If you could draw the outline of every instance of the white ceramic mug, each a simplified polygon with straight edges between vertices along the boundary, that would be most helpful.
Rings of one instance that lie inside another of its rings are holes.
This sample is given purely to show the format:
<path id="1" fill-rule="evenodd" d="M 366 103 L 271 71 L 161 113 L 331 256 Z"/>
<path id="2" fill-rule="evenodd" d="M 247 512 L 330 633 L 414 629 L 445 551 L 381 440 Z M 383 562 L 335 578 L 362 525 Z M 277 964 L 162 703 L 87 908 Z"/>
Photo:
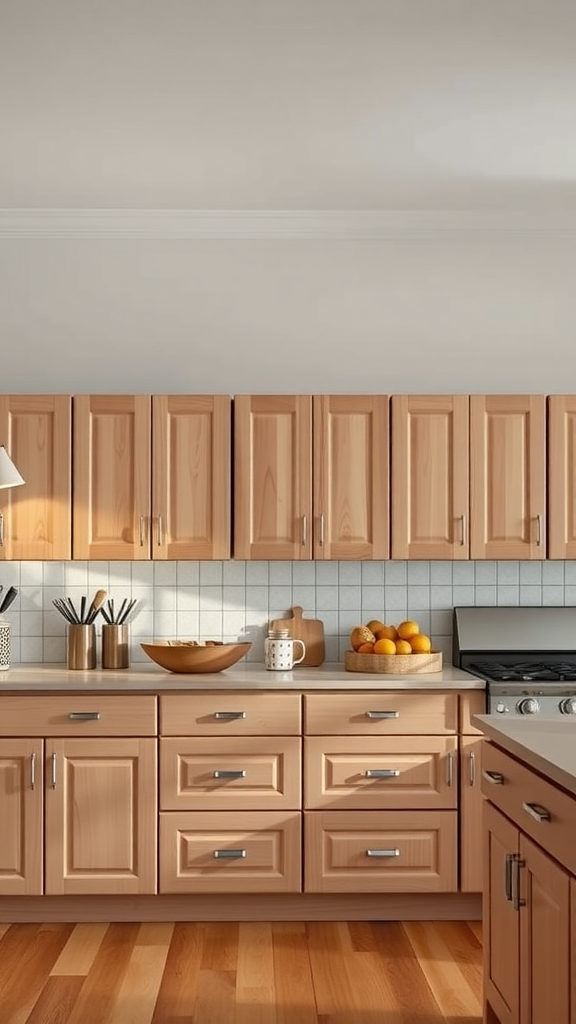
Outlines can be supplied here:
<path id="1" fill-rule="evenodd" d="M 281 636 L 277 635 L 269 635 L 264 641 L 265 665 L 265 669 L 276 671 L 283 671 L 290 670 L 296 665 L 303 661 L 306 653 L 306 647 L 303 641 L 298 639 L 294 639 L 288 636 Z M 301 649 L 301 656 L 296 658 L 294 654 L 295 645 L 300 645 Z"/>

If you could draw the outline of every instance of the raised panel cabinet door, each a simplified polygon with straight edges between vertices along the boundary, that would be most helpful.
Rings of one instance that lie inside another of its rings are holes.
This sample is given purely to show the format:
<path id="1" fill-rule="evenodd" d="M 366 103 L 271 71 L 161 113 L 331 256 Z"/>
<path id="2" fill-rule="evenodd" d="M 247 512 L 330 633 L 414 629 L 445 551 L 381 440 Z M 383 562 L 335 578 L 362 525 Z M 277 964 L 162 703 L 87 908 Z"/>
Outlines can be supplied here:
<path id="1" fill-rule="evenodd" d="M 156 893 L 157 860 L 157 741 L 152 738 L 97 739 L 46 739 L 46 869 L 45 890 L 47 895 Z"/>
<path id="2" fill-rule="evenodd" d="M 152 510 L 151 551 L 153 559 L 226 559 L 230 557 L 231 401 L 229 396 L 159 396 L 152 396 Z"/>
<path id="3" fill-rule="evenodd" d="M 502 395 L 473 395 L 470 399 L 471 511 L 470 536 L 471 540 L 470 557 L 474 559 L 546 559 L 546 396 Z"/>
<path id="4" fill-rule="evenodd" d="M 483 884 L 483 850 L 482 831 L 483 797 L 480 784 L 481 756 L 482 739 L 474 736 L 462 736 L 460 740 L 460 887 L 462 892 L 481 892 Z"/>
<path id="5" fill-rule="evenodd" d="M 0 491 L 0 513 L 3 517 L 3 542 L 0 546 L 0 560 L 67 560 L 71 558 L 72 476 L 71 397 L 67 395 L 0 395 L 0 439 L 25 481 L 25 485 Z"/>
<path id="6" fill-rule="evenodd" d="M 487 1005 L 484 1019 L 488 1022 L 494 1022 L 494 1012 L 499 1024 L 518 1024 L 519 1019 L 520 975 L 520 932 L 518 899 L 514 899 L 515 891 L 519 899 L 518 887 L 513 884 L 513 877 L 517 877 L 519 858 L 519 832 L 506 818 L 486 800 L 483 809 L 484 833 L 483 938 L 484 960 L 484 997 Z"/>
<path id="7" fill-rule="evenodd" d="M 548 397 L 548 558 L 565 560 L 576 558 L 576 395 L 556 395 Z"/>
<path id="8" fill-rule="evenodd" d="M 570 1001 L 570 876 L 527 837 L 520 835 L 520 887 L 521 903 L 519 911 L 520 919 L 520 965 L 521 978 L 520 1001 L 520 1024 L 571 1024 Z"/>
<path id="9" fill-rule="evenodd" d="M 110 560 L 146 560 L 150 558 L 151 445 L 151 404 L 149 396 L 101 395 L 74 396 L 73 411 L 74 465 L 73 512 L 73 557 L 77 559 Z"/>
<path id="10" fill-rule="evenodd" d="M 303 395 L 257 396 L 241 395 L 234 398 L 234 557 L 242 559 L 269 560 L 306 560 L 312 557 L 312 397 Z"/>
<path id="11" fill-rule="evenodd" d="M 394 395 L 391 399 L 391 515 L 392 559 L 466 559 L 470 557 L 469 536 L 469 397 L 465 395 L 450 396 L 436 395 L 426 396 Z"/>
<path id="12" fill-rule="evenodd" d="M 39 739 L 0 739 L 0 895 L 41 895 L 43 890 L 43 742 Z"/>
<path id="13" fill-rule="evenodd" d="M 384 559 L 389 557 L 389 452 L 388 397 L 369 395 L 314 396 L 313 403 L 313 557 L 317 560 Z"/>

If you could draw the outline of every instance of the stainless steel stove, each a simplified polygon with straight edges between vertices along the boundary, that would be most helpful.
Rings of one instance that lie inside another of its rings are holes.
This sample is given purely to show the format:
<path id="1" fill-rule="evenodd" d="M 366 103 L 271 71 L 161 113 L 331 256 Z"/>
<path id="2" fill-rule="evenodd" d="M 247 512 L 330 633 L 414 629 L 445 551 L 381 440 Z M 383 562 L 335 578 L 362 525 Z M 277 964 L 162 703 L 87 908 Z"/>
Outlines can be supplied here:
<path id="1" fill-rule="evenodd" d="M 500 715 L 540 715 L 548 717 L 572 716 L 576 726 L 576 607 L 458 607 L 454 609 L 453 634 L 453 661 L 455 665 L 485 680 L 487 689 L 487 713 Z"/>

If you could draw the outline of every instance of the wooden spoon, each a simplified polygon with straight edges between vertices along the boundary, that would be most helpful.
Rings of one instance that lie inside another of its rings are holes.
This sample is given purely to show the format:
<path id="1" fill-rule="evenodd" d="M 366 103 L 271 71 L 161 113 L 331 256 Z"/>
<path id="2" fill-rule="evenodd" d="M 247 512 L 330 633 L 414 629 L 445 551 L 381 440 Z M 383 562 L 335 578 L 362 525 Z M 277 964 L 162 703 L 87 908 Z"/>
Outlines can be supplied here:
<path id="1" fill-rule="evenodd" d="M 107 596 L 107 590 L 100 589 L 96 593 L 88 610 L 85 620 L 86 624 L 92 624 L 94 621 Z"/>

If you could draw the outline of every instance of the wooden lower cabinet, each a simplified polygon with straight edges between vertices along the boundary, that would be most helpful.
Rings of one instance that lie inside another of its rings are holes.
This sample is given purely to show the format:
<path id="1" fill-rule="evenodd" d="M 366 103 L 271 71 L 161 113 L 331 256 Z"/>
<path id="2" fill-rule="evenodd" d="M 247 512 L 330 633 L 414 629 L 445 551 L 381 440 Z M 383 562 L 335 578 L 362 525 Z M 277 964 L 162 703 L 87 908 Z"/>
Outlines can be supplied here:
<path id="1" fill-rule="evenodd" d="M 464 892 L 481 892 L 483 883 L 482 809 L 484 800 L 482 794 L 480 782 L 481 751 L 483 740 L 475 736 L 462 736 L 460 740 L 460 792 L 459 796 L 460 818 L 460 889 Z"/>
<path id="2" fill-rule="evenodd" d="M 305 816 L 305 891 L 326 893 L 367 892 L 455 892 L 457 888 L 457 815 L 454 811 L 306 811 Z"/>
<path id="3" fill-rule="evenodd" d="M 0 895 L 41 895 L 43 890 L 43 741 L 37 738 L 0 739 Z"/>
<path id="4" fill-rule="evenodd" d="M 301 815 L 300 811 L 274 812 L 169 812 L 160 814 L 160 893 L 297 893 L 301 891 Z"/>

